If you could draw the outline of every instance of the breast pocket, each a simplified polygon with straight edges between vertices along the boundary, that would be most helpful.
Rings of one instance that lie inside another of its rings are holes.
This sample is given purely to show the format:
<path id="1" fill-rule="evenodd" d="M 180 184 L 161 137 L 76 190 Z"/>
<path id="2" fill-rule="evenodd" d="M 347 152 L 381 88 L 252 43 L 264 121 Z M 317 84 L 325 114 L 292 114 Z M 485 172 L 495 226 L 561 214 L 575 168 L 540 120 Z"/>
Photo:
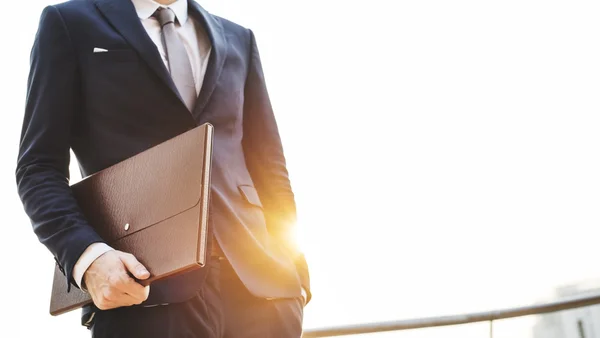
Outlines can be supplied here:
<path id="1" fill-rule="evenodd" d="M 122 91 L 123 88 L 128 88 L 144 80 L 140 78 L 141 60 L 136 51 L 132 49 L 108 49 L 106 52 L 97 52 L 88 54 L 83 67 L 83 73 L 87 87 L 95 92 L 93 95 L 97 96 L 101 95 L 98 91 L 98 87 L 101 87 L 101 92 L 105 94 L 117 93 Z"/>
<path id="2" fill-rule="evenodd" d="M 259 197 L 258 193 L 254 187 L 249 185 L 239 185 L 238 188 L 240 192 L 246 201 L 254 206 L 261 208 L 262 208 L 262 204 Z"/>
<path id="3" fill-rule="evenodd" d="M 109 50 L 105 52 L 96 52 L 91 55 L 89 59 L 91 63 L 96 64 L 102 65 L 126 62 L 134 62 L 139 60 L 138 54 L 134 50 L 128 49 L 121 49 L 119 50 Z"/>

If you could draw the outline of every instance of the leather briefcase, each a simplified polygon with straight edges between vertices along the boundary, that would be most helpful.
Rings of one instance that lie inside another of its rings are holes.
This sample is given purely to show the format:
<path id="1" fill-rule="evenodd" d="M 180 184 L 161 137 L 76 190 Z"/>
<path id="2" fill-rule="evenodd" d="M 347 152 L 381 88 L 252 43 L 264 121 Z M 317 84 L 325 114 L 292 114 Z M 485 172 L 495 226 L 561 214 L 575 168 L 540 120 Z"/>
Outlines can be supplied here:
<path id="1" fill-rule="evenodd" d="M 106 169 L 96 173 L 71 186 L 74 195 L 89 223 L 107 244 L 116 249 L 133 254 L 148 270 L 152 277 L 142 282 L 144 285 L 202 267 L 206 264 L 208 241 L 208 214 L 213 131 L 212 125 L 204 124 Z M 79 308 L 92 302 L 89 294 L 73 286 L 67 293 L 67 279 L 57 264 L 55 269 L 50 306 L 50 314 L 57 315 Z"/>

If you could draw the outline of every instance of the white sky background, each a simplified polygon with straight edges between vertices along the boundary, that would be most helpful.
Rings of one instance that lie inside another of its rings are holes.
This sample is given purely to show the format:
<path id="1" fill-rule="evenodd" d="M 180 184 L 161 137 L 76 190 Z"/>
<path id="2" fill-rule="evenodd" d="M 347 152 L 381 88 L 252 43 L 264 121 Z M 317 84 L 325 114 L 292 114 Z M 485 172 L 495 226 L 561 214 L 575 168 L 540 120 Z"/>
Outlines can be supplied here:
<path id="1" fill-rule="evenodd" d="M 305 327 L 310 327 L 438 315 L 522 305 L 548 299 L 556 286 L 600 277 L 597 230 L 600 222 L 600 44 L 600 3 L 593 1 L 493 1 L 351 1 L 331 0 L 292 2 L 268 0 L 209 0 L 199 2 L 209 10 L 255 30 L 271 96 L 277 114 L 299 210 L 303 244 L 311 267 L 314 301 L 306 308 Z M 29 53 L 42 9 L 49 1 L 31 0 L 10 3 L 11 16 L 3 15 L 0 92 L 2 102 L 0 188 L 2 212 L 0 337 L 79 337 L 88 335 L 78 324 L 79 312 L 55 318 L 47 314 L 53 262 L 50 254 L 37 242 L 16 193 L 14 172 L 24 104 Z M 375 337 L 485 337 L 487 325 L 476 325 L 381 335 Z M 529 338 L 534 317 L 496 323 L 496 337 Z"/>

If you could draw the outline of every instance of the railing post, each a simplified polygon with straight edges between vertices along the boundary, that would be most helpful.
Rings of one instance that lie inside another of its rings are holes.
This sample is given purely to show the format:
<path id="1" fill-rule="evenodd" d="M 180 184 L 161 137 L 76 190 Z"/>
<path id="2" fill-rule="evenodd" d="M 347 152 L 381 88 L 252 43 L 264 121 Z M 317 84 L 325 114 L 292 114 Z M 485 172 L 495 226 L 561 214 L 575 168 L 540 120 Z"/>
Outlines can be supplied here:
<path id="1" fill-rule="evenodd" d="M 489 338 L 493 338 L 493 320 L 490 320 L 489 323 Z"/>
<path id="2" fill-rule="evenodd" d="M 580 318 L 577 322 L 578 330 L 580 338 L 586 338 L 583 322 Z"/>

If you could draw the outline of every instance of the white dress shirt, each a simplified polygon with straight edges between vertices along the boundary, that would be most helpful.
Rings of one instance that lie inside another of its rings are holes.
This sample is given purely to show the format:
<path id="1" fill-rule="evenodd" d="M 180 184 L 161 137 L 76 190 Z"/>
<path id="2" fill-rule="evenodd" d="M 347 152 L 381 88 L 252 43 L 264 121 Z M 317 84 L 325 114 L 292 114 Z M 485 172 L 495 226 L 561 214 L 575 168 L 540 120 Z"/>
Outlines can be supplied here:
<path id="1" fill-rule="evenodd" d="M 164 48 L 161 36 L 161 28 L 157 19 L 151 16 L 160 7 L 167 7 L 172 9 L 176 16 L 176 30 L 185 47 L 190 61 L 197 94 L 199 95 L 208 63 L 211 47 L 209 38 L 202 25 L 188 17 L 188 0 L 178 0 L 170 5 L 166 6 L 157 3 L 151 0 L 131 0 L 134 6 L 143 26 L 151 39 L 156 45 L 165 65 L 168 69 L 167 55 Z M 84 273 L 95 260 L 107 251 L 113 250 L 111 247 L 103 243 L 94 243 L 86 249 L 75 264 L 73 272 L 73 277 L 79 287 L 81 287 Z"/>

